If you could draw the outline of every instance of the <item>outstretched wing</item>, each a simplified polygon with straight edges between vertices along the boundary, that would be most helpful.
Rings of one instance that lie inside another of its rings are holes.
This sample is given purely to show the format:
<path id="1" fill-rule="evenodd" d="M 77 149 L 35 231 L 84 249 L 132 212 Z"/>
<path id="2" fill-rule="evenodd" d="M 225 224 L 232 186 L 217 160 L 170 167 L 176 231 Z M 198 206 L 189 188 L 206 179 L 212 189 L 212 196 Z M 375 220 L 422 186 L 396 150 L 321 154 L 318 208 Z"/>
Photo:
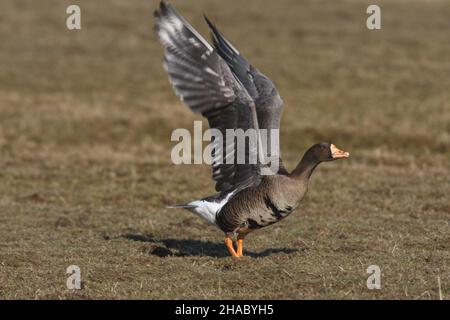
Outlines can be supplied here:
<path id="1" fill-rule="evenodd" d="M 213 23 L 205 16 L 205 19 L 211 29 L 214 46 L 218 53 L 226 62 L 232 71 L 242 84 L 255 102 L 259 129 L 267 129 L 267 150 L 264 150 L 265 155 L 269 158 L 273 156 L 278 157 L 279 161 L 279 174 L 287 173 L 279 157 L 280 153 L 278 139 L 272 142 L 271 130 L 277 130 L 272 133 L 278 135 L 279 131 L 283 102 L 277 90 L 271 80 L 248 62 L 239 52 L 221 33 Z M 273 144 L 276 148 L 270 148 Z"/>
<path id="2" fill-rule="evenodd" d="M 216 191 L 227 191 L 243 188 L 260 183 L 260 169 L 257 163 L 250 163 L 249 159 L 257 157 L 257 146 L 248 146 L 245 151 L 245 164 L 237 164 L 237 145 L 234 140 L 226 139 L 226 129 L 253 129 L 257 133 L 258 125 L 254 102 L 245 89 L 235 78 L 229 67 L 212 46 L 171 6 L 161 1 L 159 12 L 155 11 L 156 24 L 155 29 L 160 41 L 165 49 L 164 67 L 174 88 L 176 93 L 187 106 L 193 111 L 201 114 L 208 119 L 210 128 L 219 130 L 223 134 L 224 139 L 212 139 L 212 162 L 213 178 L 216 182 Z"/>

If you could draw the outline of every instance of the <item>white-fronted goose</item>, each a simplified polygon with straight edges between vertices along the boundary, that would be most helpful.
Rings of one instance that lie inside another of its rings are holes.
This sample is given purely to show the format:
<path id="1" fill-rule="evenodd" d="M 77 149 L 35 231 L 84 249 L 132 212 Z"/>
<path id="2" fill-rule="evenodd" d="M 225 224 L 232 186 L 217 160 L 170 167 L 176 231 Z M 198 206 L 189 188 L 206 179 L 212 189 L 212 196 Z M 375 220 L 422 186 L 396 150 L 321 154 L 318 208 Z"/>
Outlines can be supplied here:
<path id="1" fill-rule="evenodd" d="M 207 118 L 210 126 L 225 134 L 225 129 L 279 129 L 282 101 L 273 83 L 248 62 L 223 36 L 213 24 L 205 17 L 212 31 L 214 48 L 172 7 L 162 1 L 159 10 L 155 11 L 156 24 L 155 29 L 158 36 L 165 49 L 164 65 L 176 93 L 193 112 L 200 113 Z M 245 236 L 252 231 L 272 224 L 284 218 L 297 208 L 307 191 L 308 182 L 313 171 L 322 162 L 348 157 L 349 153 L 340 150 L 332 144 L 324 142 L 310 147 L 294 170 L 289 174 L 280 161 L 279 170 L 272 175 L 261 175 L 263 165 L 259 162 L 255 164 L 247 163 L 243 164 L 215 162 L 213 153 L 213 177 L 218 194 L 182 205 L 173 206 L 187 209 L 199 215 L 225 232 L 225 243 L 232 256 L 239 257 L 243 255 L 243 241 Z M 213 146 L 213 150 L 227 150 L 224 145 Z M 261 153 L 259 148 L 249 148 L 250 153 Z M 237 251 L 233 245 L 233 236 L 237 236 Z"/>

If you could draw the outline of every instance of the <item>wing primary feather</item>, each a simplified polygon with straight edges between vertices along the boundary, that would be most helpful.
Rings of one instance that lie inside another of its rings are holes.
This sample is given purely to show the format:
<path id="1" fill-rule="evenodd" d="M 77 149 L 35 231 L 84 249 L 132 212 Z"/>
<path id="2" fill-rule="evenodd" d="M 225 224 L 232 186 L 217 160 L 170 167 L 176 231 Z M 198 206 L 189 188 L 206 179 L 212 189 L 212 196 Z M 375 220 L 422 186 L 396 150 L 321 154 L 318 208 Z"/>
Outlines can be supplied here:
<path id="1" fill-rule="evenodd" d="M 165 50 L 164 67 L 171 83 L 176 93 L 180 98 L 193 112 L 200 113 L 208 119 L 210 128 L 219 130 L 226 137 L 226 129 L 258 129 L 257 119 L 254 101 L 239 77 L 233 71 L 233 67 L 228 61 L 240 53 L 229 43 L 218 35 L 214 41 L 222 46 L 227 55 L 212 46 L 169 4 L 161 2 L 160 7 L 154 14 L 156 20 L 155 31 Z M 224 141 L 215 142 L 212 152 L 212 175 L 216 183 L 216 190 L 220 192 L 235 190 L 259 183 L 260 179 L 260 173 L 258 165 L 246 163 L 242 164 L 235 163 L 236 153 L 235 147 L 231 146 Z M 258 150 L 247 151 L 255 154 Z M 246 154 L 246 160 L 250 156 Z"/>

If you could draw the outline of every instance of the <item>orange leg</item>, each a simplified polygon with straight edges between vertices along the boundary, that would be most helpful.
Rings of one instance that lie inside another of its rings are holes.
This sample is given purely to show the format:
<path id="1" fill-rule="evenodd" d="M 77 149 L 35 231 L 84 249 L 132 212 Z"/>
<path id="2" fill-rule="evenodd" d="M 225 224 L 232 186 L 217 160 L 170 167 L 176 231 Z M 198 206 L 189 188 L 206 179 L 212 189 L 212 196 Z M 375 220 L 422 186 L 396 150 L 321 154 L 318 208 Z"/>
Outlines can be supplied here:
<path id="1" fill-rule="evenodd" d="M 237 248 L 237 253 L 238 257 L 242 257 L 243 255 L 243 248 L 244 236 L 240 235 L 238 235 Z"/>
<path id="2" fill-rule="evenodd" d="M 239 257 L 235 250 L 233 246 L 233 242 L 230 236 L 226 236 L 225 240 L 225 244 L 227 247 L 230 253 L 233 257 Z"/>

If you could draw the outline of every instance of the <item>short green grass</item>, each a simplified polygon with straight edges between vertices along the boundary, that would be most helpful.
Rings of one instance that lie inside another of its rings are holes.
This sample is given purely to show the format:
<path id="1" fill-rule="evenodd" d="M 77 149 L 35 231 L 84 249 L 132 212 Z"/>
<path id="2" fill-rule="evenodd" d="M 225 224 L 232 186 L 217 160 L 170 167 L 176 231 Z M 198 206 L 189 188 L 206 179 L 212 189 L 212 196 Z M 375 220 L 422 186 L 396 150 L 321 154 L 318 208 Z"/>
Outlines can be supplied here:
<path id="1" fill-rule="evenodd" d="M 41 299 L 215 298 L 322 299 L 433 299 L 450 298 L 450 55 L 450 4 L 446 1 L 302 1 L 294 0 L 272 1 L 173 1 L 177 7 L 205 36 L 208 32 L 201 15 L 206 12 L 240 51 L 275 82 L 285 102 L 281 133 L 282 153 L 288 168 L 293 168 L 309 144 L 327 140 L 352 153 L 350 160 L 324 164 L 315 172 L 307 197 L 298 211 L 284 221 L 247 237 L 245 258 L 238 260 L 228 257 L 222 234 L 188 212 L 164 208 L 168 204 L 192 200 L 214 193 L 208 166 L 173 166 L 170 160 L 172 130 L 179 127 L 191 129 L 196 118 L 174 95 L 161 65 L 162 50 L 152 31 L 152 14 L 157 1 L 79 0 L 82 11 L 82 31 L 67 31 L 65 9 L 72 1 L 45 1 L 7 0 L 0 3 L 0 201 L 0 298 Z M 370 31 L 365 27 L 366 7 L 374 2 L 382 7 L 382 30 Z M 82 273 L 82 289 L 73 291 L 66 289 L 67 266 L 79 265 Z M 366 284 L 368 265 L 379 265 L 382 272 L 382 290 L 368 290 Z"/>

